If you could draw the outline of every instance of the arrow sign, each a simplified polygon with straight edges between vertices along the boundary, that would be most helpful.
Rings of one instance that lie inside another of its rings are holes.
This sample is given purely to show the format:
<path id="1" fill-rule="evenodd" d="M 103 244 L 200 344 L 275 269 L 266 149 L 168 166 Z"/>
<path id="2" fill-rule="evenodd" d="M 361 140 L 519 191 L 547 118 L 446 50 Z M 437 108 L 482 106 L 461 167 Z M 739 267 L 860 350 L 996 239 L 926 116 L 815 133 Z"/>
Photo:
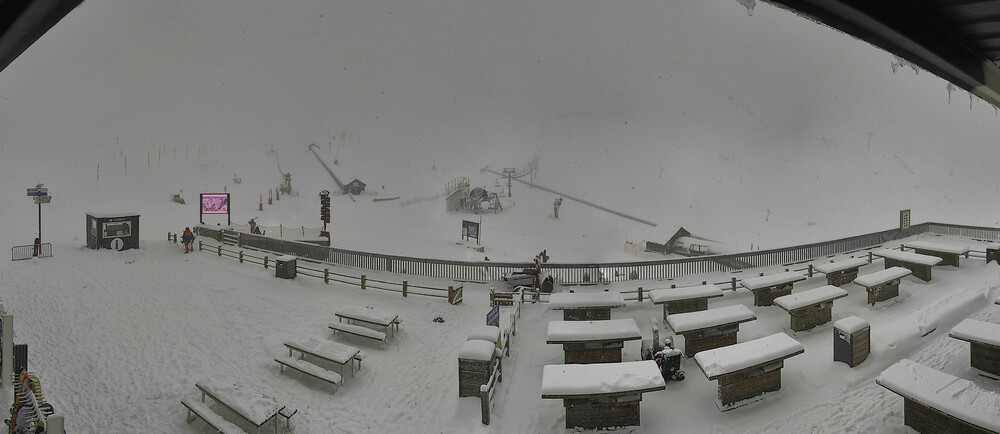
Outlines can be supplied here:
<path id="1" fill-rule="evenodd" d="M 48 195 L 47 190 L 47 188 L 27 188 L 27 196 L 46 196 Z"/>
<path id="2" fill-rule="evenodd" d="M 36 204 L 50 203 L 52 198 L 51 196 L 35 196 L 33 199 Z"/>

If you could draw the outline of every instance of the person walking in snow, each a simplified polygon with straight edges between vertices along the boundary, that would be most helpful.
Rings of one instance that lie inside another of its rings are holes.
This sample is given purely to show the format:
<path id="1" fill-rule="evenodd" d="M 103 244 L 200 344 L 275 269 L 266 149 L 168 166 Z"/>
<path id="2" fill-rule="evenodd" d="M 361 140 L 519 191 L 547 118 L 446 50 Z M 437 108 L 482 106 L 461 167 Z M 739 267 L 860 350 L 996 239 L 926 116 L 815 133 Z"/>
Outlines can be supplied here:
<path id="1" fill-rule="evenodd" d="M 562 197 L 555 199 L 553 204 L 554 206 L 554 218 L 559 219 L 558 210 L 562 203 Z"/>
<path id="2" fill-rule="evenodd" d="M 186 227 L 182 236 L 182 241 L 185 247 L 185 254 L 193 251 L 193 242 L 195 238 L 194 234 L 192 232 L 189 227 Z"/>

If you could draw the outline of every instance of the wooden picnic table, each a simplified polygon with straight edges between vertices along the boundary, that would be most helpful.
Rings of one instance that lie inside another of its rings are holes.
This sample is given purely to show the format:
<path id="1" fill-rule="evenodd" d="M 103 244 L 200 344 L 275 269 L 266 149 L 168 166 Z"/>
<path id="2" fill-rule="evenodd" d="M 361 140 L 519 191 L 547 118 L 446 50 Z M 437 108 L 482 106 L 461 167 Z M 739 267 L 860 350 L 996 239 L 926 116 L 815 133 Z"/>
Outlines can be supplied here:
<path id="1" fill-rule="evenodd" d="M 858 277 L 854 281 L 855 284 L 865 287 L 868 294 L 867 302 L 872 305 L 880 301 L 884 301 L 894 297 L 898 296 L 898 288 L 901 278 L 912 274 L 912 271 L 906 268 L 896 266 Z"/>
<path id="2" fill-rule="evenodd" d="M 289 355 L 291 358 L 293 350 L 324 360 L 340 365 L 341 375 L 343 374 L 342 369 L 344 365 L 350 364 L 353 376 L 355 371 L 353 361 L 358 360 L 358 369 L 360 369 L 360 350 L 354 347 L 329 340 L 312 337 L 307 337 L 298 342 L 287 341 L 283 344 L 289 349 Z"/>
<path id="3" fill-rule="evenodd" d="M 386 333 L 392 330 L 392 336 L 397 331 L 400 321 L 397 314 L 381 311 L 370 308 L 352 306 L 340 310 L 335 313 L 339 323 L 345 320 L 382 327 Z"/>
<path id="4" fill-rule="evenodd" d="M 607 427 L 636 426 L 640 425 L 640 404 L 643 393 L 665 389 L 665 382 L 656 363 L 651 360 L 630 362 L 614 363 L 547 365 L 543 368 L 541 389 L 542 399 L 564 399 L 566 428 L 602 429 Z"/>
<path id="5" fill-rule="evenodd" d="M 997 403 L 995 391 L 982 388 L 973 382 L 923 365 L 908 359 L 902 359 L 882 372 L 875 380 L 877 384 L 903 397 L 903 423 L 921 433 L 1000 433 L 1000 415 L 996 413 Z"/>
<path id="6" fill-rule="evenodd" d="M 622 361 L 622 351 L 625 341 L 634 340 L 640 340 L 642 337 L 634 318 L 593 321 L 550 321 L 547 330 L 547 344 L 562 344 L 564 351 L 564 364 L 609 363 L 617 363 Z"/>
<path id="7" fill-rule="evenodd" d="M 927 255 L 911 252 L 905 252 L 900 250 L 884 249 L 880 249 L 871 253 L 875 256 L 884 257 L 885 268 L 898 267 L 908 268 L 916 278 L 929 282 L 932 278 L 932 267 L 943 261 L 940 257 Z"/>
<path id="8" fill-rule="evenodd" d="M 274 399 L 253 390 L 243 385 L 228 385 L 206 380 L 196 382 L 196 386 L 202 393 L 201 399 L 203 403 L 207 395 L 218 403 L 228 408 L 257 428 L 258 433 L 261 426 L 274 419 L 275 434 L 278 430 L 276 415 L 286 407 Z"/>
<path id="9" fill-rule="evenodd" d="M 708 298 L 723 297 L 722 289 L 713 284 L 704 284 L 706 285 L 677 288 L 663 289 L 657 289 L 650 291 L 649 295 L 653 303 L 663 305 L 663 318 L 665 322 L 668 314 L 675 314 L 707 310 L 708 308 Z"/>
<path id="10" fill-rule="evenodd" d="M 840 286 L 853 281 L 857 277 L 860 267 L 868 265 L 868 260 L 861 258 L 848 258 L 850 259 L 816 265 L 814 267 L 815 270 L 826 275 L 828 284 L 835 286 Z"/>
<path id="11" fill-rule="evenodd" d="M 754 295 L 754 306 L 772 306 L 774 298 L 790 294 L 794 283 L 805 280 L 807 277 L 798 272 L 790 271 L 785 272 L 744 279 L 740 281 L 741 286 L 751 291 Z"/>
<path id="12" fill-rule="evenodd" d="M 996 376 L 1000 376 L 1000 325 L 973 319 L 965 319 L 954 327 L 948 335 L 952 338 L 965 341 L 970 343 L 970 366 Z"/>
<path id="13" fill-rule="evenodd" d="M 971 248 L 967 246 L 957 246 L 930 242 L 929 241 L 916 241 L 904 243 L 903 247 L 911 249 L 916 253 L 926 255 L 942 258 L 941 265 L 949 265 L 959 267 L 959 259 L 963 254 L 967 259 Z"/>
<path id="14" fill-rule="evenodd" d="M 839 287 L 831 285 L 826 285 L 820 287 L 780 297 L 774 299 L 774 304 L 787 311 L 790 316 L 790 328 L 794 331 L 803 331 L 831 321 L 833 300 L 848 296 L 847 292 Z"/>
<path id="15" fill-rule="evenodd" d="M 625 302 L 619 293 L 604 291 L 605 292 L 583 293 L 566 292 L 553 294 L 549 297 L 548 310 L 563 310 L 563 319 L 569 321 L 611 320 L 611 309 L 625 307 Z"/>
<path id="16" fill-rule="evenodd" d="M 780 372 L 786 359 L 804 352 L 804 346 L 784 333 L 778 333 L 769 336 L 746 342 L 701 352 L 695 356 L 695 361 L 709 380 L 718 380 L 718 398 L 716 402 L 720 409 L 724 411 L 734 408 L 737 403 L 769 392 L 779 390 L 781 386 Z"/>
<path id="17" fill-rule="evenodd" d="M 717 308 L 702 311 L 668 315 L 667 322 L 674 332 L 684 337 L 685 355 L 690 358 L 701 351 L 732 345 L 736 343 L 740 323 L 756 320 L 756 315 L 748 308 L 741 304 Z"/>

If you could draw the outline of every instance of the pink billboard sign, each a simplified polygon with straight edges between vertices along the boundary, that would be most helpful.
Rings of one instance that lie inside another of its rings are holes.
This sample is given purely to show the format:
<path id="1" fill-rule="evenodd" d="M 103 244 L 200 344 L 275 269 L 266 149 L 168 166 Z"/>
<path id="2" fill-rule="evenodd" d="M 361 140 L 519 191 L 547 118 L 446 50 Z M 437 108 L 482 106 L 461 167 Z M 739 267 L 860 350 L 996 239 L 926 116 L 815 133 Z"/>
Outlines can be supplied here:
<path id="1" fill-rule="evenodd" d="M 201 214 L 229 214 L 229 196 L 228 192 L 223 194 L 201 194 Z"/>

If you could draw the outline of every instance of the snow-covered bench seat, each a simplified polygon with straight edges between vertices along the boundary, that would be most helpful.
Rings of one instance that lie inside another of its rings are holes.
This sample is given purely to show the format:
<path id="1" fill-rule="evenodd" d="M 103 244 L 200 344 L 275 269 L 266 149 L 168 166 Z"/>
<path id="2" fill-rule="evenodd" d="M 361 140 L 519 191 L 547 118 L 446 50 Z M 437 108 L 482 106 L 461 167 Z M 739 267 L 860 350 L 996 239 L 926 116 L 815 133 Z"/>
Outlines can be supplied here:
<path id="1" fill-rule="evenodd" d="M 379 341 L 383 348 L 387 342 L 387 337 L 386 333 L 359 325 L 340 322 L 335 322 L 333 323 L 329 323 L 328 327 L 336 332 L 341 332 L 378 341 Z"/>
<path id="2" fill-rule="evenodd" d="M 665 382 L 656 363 L 651 360 L 619 363 L 551 365 L 544 366 L 542 379 L 541 392 L 543 399 L 560 399 L 564 400 L 566 428 L 603 429 L 603 428 L 640 425 L 640 405 L 642 394 L 665 389 Z"/>
<path id="3" fill-rule="evenodd" d="M 386 333 L 391 331 L 393 336 L 398 332 L 398 327 L 401 321 L 396 313 L 384 312 L 370 308 L 353 306 L 342 309 L 335 313 L 339 323 L 345 320 L 349 323 L 353 322 L 366 324 L 383 328 Z"/>
<path id="4" fill-rule="evenodd" d="M 317 379 L 330 383 L 334 385 L 338 385 L 342 382 L 343 378 L 339 373 L 331 371 L 304 360 L 291 357 L 277 357 L 274 360 L 281 365 L 282 373 L 285 366 L 300 372 L 311 376 Z"/>
<path id="5" fill-rule="evenodd" d="M 257 428 L 258 433 L 262 425 L 274 420 L 275 430 L 277 432 L 277 416 L 286 407 L 272 398 L 255 391 L 243 385 L 227 385 L 207 380 L 196 382 L 196 386 L 201 392 L 201 402 L 204 403 L 206 395 L 219 404 L 227 408 Z"/>
<path id="6" fill-rule="evenodd" d="M 925 241 L 915 241 L 902 244 L 904 248 L 912 249 L 915 253 L 920 254 L 938 257 L 942 259 L 941 265 L 949 265 L 959 267 L 959 259 L 963 254 L 967 259 L 971 248 L 964 246 L 958 246 L 936 243 Z"/>
<path id="7" fill-rule="evenodd" d="M 973 319 L 965 319 L 953 328 L 949 334 L 950 337 L 970 343 L 971 366 L 995 376 L 1000 376 L 1000 325 Z"/>
<path id="8" fill-rule="evenodd" d="M 300 352 L 303 357 L 307 355 L 340 365 L 341 376 L 343 376 L 342 370 L 344 365 L 350 364 L 353 377 L 355 370 L 353 361 L 357 360 L 359 369 L 362 357 L 359 349 L 351 346 L 324 339 L 320 339 L 313 337 L 307 337 L 298 342 L 290 341 L 283 343 L 289 349 L 289 357 L 291 357 L 294 351 Z"/>
<path id="9" fill-rule="evenodd" d="M 675 314 L 699 311 L 703 311 L 708 309 L 708 298 L 723 297 L 722 290 L 715 285 L 711 284 L 704 285 L 678 288 L 662 289 L 658 289 L 650 291 L 649 295 L 653 303 L 663 305 L 663 318 L 665 322 L 668 314 Z"/>
<path id="10" fill-rule="evenodd" d="M 564 364 L 617 363 L 622 361 L 622 351 L 625 341 L 642 339 L 640 331 L 633 318 L 613 320 L 593 321 L 550 321 L 547 330 L 547 344 L 562 344 L 564 351 Z"/>
<path id="11" fill-rule="evenodd" d="M 210 409 L 206 403 L 190 398 L 183 398 L 181 401 L 182 405 L 187 408 L 187 413 L 186 422 L 189 423 L 193 422 L 196 416 L 200 418 L 219 433 L 226 434 L 245 434 L 245 431 L 234 424 L 228 421 Z"/>
<path id="12" fill-rule="evenodd" d="M 740 281 L 741 286 L 749 290 L 754 294 L 754 306 L 769 306 L 773 304 L 773 299 L 782 296 L 791 294 L 794 282 L 806 280 L 806 276 L 794 271 L 786 271 L 786 272 L 749 278 L 744 279 Z"/>
<path id="13" fill-rule="evenodd" d="M 898 289 L 900 281 L 903 277 L 913 274 L 911 270 L 903 267 L 890 267 L 883 270 L 857 277 L 854 281 L 855 284 L 865 287 L 868 295 L 867 300 L 868 304 L 874 305 L 877 302 L 884 301 L 898 296 Z"/>
<path id="14" fill-rule="evenodd" d="M 778 333 L 763 338 L 698 353 L 695 357 L 696 362 L 709 381 L 718 379 L 718 398 L 716 402 L 720 409 L 724 411 L 737 407 L 744 401 L 781 388 L 780 371 L 783 367 L 784 360 L 804 352 L 802 344 L 784 333 Z"/>
<path id="15" fill-rule="evenodd" d="M 780 297 L 774 299 L 774 304 L 787 311 L 790 316 L 790 328 L 794 331 L 803 331 L 831 321 L 833 301 L 839 298 L 845 297 L 849 294 L 844 290 L 832 285 L 826 285 L 820 287 Z"/>
<path id="16" fill-rule="evenodd" d="M 701 351 L 717 348 L 737 343 L 737 336 L 740 323 L 756 320 L 756 316 L 750 309 L 743 305 L 734 305 L 702 311 L 668 315 L 667 322 L 674 332 L 684 337 L 685 355 L 691 357 Z"/>
<path id="17" fill-rule="evenodd" d="M 625 302 L 619 293 L 604 291 L 605 292 L 583 293 L 568 292 L 552 294 L 549 298 L 548 310 L 563 310 L 563 320 L 572 321 L 611 320 L 611 309 L 625 307 Z"/>
<path id="18" fill-rule="evenodd" d="M 884 258 L 885 268 L 900 267 L 906 268 L 912 271 L 913 276 L 925 281 L 930 281 L 932 278 L 932 267 L 944 261 L 939 257 L 898 250 L 886 249 L 881 249 L 871 253 L 875 256 Z"/>
<path id="19" fill-rule="evenodd" d="M 859 272 L 859 268 L 868 264 L 868 260 L 861 258 L 852 258 L 844 260 L 816 265 L 814 266 L 814 270 L 824 274 L 827 278 L 828 285 L 839 286 L 852 282 L 857 276 Z"/>
<path id="20" fill-rule="evenodd" d="M 904 424 L 919 432 L 926 433 L 1000 433 L 1000 396 L 994 391 L 982 389 L 971 382 L 920 364 L 908 359 L 903 359 L 883 371 L 876 379 L 876 383 L 903 397 Z"/>

